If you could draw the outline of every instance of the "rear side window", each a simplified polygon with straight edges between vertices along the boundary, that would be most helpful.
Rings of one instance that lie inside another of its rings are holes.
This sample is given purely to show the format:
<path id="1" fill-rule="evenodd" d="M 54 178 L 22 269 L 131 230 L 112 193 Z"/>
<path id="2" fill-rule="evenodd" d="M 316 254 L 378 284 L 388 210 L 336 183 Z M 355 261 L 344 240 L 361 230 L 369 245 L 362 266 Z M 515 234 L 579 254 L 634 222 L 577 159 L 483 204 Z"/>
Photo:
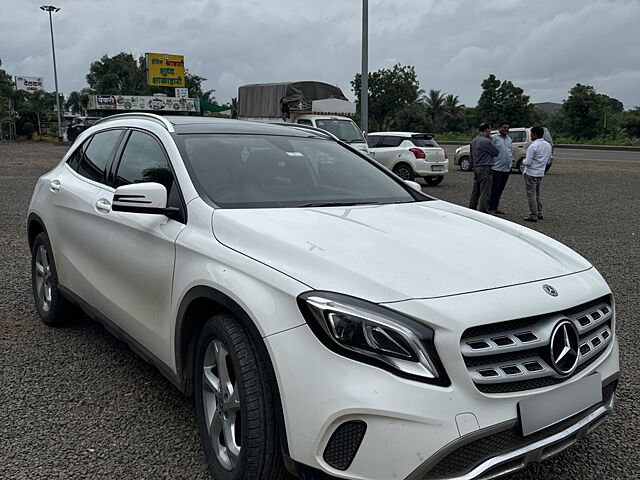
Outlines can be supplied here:
<path id="1" fill-rule="evenodd" d="M 126 144 L 115 176 L 114 187 L 135 183 L 152 182 L 163 184 L 167 190 L 170 206 L 178 206 L 173 203 L 180 200 L 176 196 L 178 190 L 174 188 L 174 177 L 163 149 L 156 139 L 150 135 L 137 131 L 133 131 Z"/>
<path id="2" fill-rule="evenodd" d="M 509 135 L 514 143 L 525 142 L 526 142 L 526 132 L 524 131 L 510 131 L 508 135 Z"/>
<path id="3" fill-rule="evenodd" d="M 371 136 L 367 136 L 367 143 L 370 148 L 375 148 L 373 147 L 379 146 L 378 145 L 383 137 L 370 135 Z"/>
<path id="4" fill-rule="evenodd" d="M 87 178 L 100 183 L 106 183 L 105 178 L 105 174 L 106 168 L 114 153 L 118 145 L 122 130 L 108 130 L 94 135 L 78 149 L 74 155 L 69 161 L 69 165 L 81 175 Z"/>
<path id="5" fill-rule="evenodd" d="M 397 147 L 402 143 L 403 139 L 402 137 L 398 136 L 385 136 L 382 141 L 380 145 L 377 146 L 382 147 Z"/>

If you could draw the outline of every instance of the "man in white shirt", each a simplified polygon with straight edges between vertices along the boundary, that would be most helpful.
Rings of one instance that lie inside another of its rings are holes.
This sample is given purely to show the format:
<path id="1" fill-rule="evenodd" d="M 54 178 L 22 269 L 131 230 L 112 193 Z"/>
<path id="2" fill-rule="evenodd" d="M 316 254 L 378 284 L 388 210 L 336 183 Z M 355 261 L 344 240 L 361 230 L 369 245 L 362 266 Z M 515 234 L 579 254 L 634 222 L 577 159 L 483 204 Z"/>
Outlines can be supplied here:
<path id="1" fill-rule="evenodd" d="M 546 166 L 552 154 L 552 147 L 547 141 L 543 139 L 544 131 L 542 127 L 537 126 L 531 129 L 531 137 L 533 141 L 527 150 L 526 157 L 522 164 L 525 166 L 523 177 L 530 211 L 530 215 L 524 218 L 525 221 L 536 222 L 543 219 L 542 210 L 542 205 L 540 189 L 545 172 Z"/>

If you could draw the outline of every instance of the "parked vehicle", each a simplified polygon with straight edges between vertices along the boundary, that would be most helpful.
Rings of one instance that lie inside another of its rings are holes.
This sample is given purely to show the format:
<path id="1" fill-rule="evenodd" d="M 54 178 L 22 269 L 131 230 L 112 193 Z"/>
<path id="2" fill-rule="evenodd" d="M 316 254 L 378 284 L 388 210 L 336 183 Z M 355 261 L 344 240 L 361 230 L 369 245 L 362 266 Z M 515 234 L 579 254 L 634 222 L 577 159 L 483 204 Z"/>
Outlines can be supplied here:
<path id="1" fill-rule="evenodd" d="M 307 81 L 305 82 L 293 82 L 262 84 L 252 84 L 239 87 L 238 94 L 238 118 L 242 120 L 258 121 L 272 123 L 284 122 L 310 126 L 322 129 L 331 133 L 340 140 L 365 153 L 370 153 L 362 132 L 355 122 L 349 117 L 355 115 L 356 107 L 354 103 L 347 100 L 343 93 L 338 87 L 321 82 Z"/>
<path id="2" fill-rule="evenodd" d="M 510 128 L 509 135 L 512 140 L 513 162 L 512 168 L 521 174 L 524 170 L 522 163 L 526 155 L 526 151 L 528 147 L 532 142 L 531 135 L 531 127 L 520 127 L 516 128 Z M 473 168 L 470 157 L 470 145 L 466 145 L 456 149 L 454 157 L 454 165 L 458 165 L 462 171 L 471 171 Z M 543 138 L 553 146 L 553 138 L 545 126 Z M 553 163 L 554 158 L 553 153 L 546 167 L 546 171 L 549 171 Z M 496 130 L 491 132 L 494 136 L 499 134 Z"/>
<path id="3" fill-rule="evenodd" d="M 375 132 L 366 136 L 371 156 L 404 180 L 413 180 L 417 177 L 423 177 L 427 185 L 439 185 L 443 180 L 445 175 L 448 171 L 448 158 L 446 153 L 436 142 L 431 134 L 406 132 Z"/>
<path id="4" fill-rule="evenodd" d="M 89 128 L 97 122 L 101 117 L 75 117 L 69 125 L 67 129 L 67 139 L 70 141 L 74 141 L 80 133 Z"/>
<path id="5" fill-rule="evenodd" d="M 206 459 L 215 479 L 281 479 L 287 470 L 304 478 L 374 479 L 493 478 L 559 452 L 590 431 L 612 410 L 619 369 L 614 300 L 608 285 L 593 266 L 563 244 L 530 229 L 427 196 L 366 155 L 357 152 L 325 133 L 306 128 L 211 118 L 128 113 L 108 117 L 81 134 L 57 167 L 38 179 L 28 211 L 28 241 L 31 249 L 33 295 L 39 316 L 46 325 L 58 325 L 74 317 L 77 306 L 102 323 L 154 365 L 184 393 L 195 397 L 197 420 Z M 474 248 L 459 244 L 461 238 L 473 238 Z"/>

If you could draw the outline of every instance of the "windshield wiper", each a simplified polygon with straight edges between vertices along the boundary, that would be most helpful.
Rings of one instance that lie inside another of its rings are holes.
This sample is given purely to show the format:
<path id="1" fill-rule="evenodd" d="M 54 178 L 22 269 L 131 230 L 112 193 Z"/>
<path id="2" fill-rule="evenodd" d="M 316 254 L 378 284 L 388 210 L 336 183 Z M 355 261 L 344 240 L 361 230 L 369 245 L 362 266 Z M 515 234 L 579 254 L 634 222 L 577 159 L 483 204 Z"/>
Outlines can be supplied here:
<path id="1" fill-rule="evenodd" d="M 348 206 L 371 205 L 382 205 L 385 203 L 379 202 L 339 202 L 335 201 L 335 202 L 328 201 L 326 202 L 313 202 L 305 204 L 297 205 L 296 208 L 311 207 L 318 207 L 339 206 Z"/>

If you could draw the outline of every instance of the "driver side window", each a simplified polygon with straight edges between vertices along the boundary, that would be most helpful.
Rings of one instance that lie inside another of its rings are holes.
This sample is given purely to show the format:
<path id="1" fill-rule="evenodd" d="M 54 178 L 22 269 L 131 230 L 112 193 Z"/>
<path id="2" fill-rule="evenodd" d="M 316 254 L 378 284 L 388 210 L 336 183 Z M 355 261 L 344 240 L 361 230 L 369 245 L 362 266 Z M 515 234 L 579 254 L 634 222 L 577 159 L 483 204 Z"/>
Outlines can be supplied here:
<path id="1" fill-rule="evenodd" d="M 115 174 L 114 187 L 135 183 L 151 182 L 160 183 L 167 189 L 168 201 L 168 206 L 181 207 L 174 178 L 164 151 L 158 141 L 150 135 L 137 131 L 132 131 L 123 152 Z"/>

